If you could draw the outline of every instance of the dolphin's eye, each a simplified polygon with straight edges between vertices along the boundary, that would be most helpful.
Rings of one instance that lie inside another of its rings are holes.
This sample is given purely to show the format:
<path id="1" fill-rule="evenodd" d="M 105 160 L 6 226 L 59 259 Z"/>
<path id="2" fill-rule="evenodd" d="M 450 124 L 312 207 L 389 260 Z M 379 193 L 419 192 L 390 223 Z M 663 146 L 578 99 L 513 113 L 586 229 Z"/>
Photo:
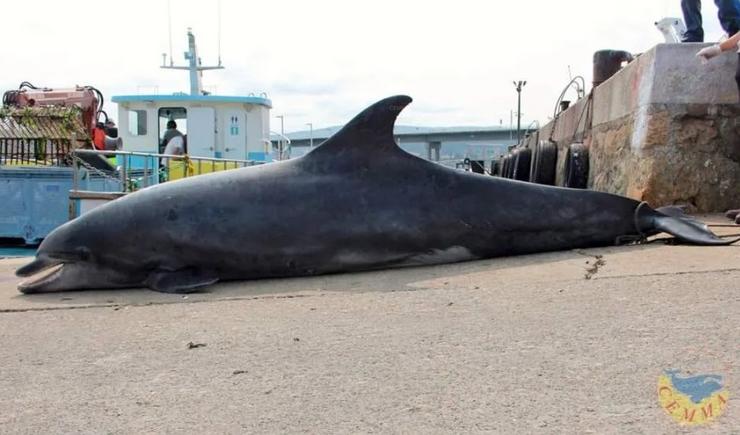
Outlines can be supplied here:
<path id="1" fill-rule="evenodd" d="M 83 261 L 87 261 L 91 258 L 91 254 L 90 250 L 86 247 L 80 247 L 76 249 L 76 253 L 78 254 L 80 260 Z"/>

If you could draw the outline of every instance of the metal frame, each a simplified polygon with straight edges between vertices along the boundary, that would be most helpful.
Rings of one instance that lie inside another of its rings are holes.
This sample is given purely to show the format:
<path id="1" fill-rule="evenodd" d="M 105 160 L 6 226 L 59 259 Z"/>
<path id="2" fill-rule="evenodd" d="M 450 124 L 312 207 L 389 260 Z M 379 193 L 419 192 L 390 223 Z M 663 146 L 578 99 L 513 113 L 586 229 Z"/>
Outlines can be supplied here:
<path id="1" fill-rule="evenodd" d="M 126 193 L 130 191 L 129 186 L 133 179 L 129 161 L 130 157 L 145 157 L 142 179 L 144 183 L 142 187 L 150 186 L 149 178 L 156 173 L 160 173 L 160 169 L 153 167 L 149 170 L 149 160 L 161 161 L 167 159 L 186 161 L 192 162 L 198 166 L 198 175 L 202 174 L 202 165 L 203 161 L 213 162 L 213 172 L 224 170 L 234 169 L 257 165 L 263 163 L 252 160 L 228 159 L 204 157 L 193 157 L 186 155 L 178 155 L 110 150 L 111 151 L 83 149 L 76 149 L 71 152 L 73 164 L 73 191 L 79 191 L 80 169 L 81 165 L 103 177 L 120 181 L 121 187 L 121 192 Z M 90 167 L 81 160 L 77 155 L 98 155 L 106 157 L 114 156 L 120 158 L 121 164 L 117 169 L 117 174 L 109 174 L 104 171 Z M 223 169 L 216 169 L 216 163 L 223 163 Z M 185 178 L 189 177 L 187 169 L 182 176 Z M 169 171 L 169 167 L 165 166 L 166 170 Z M 228 167 L 233 164 L 233 168 Z M 157 182 L 151 184 L 160 184 Z"/>

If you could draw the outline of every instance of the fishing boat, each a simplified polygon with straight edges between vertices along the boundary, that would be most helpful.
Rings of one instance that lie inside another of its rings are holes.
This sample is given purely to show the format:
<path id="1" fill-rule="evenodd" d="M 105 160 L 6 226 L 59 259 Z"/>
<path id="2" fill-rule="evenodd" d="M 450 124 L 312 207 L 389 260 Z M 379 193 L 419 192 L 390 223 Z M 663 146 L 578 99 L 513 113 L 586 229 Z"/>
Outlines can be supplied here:
<path id="1" fill-rule="evenodd" d="M 242 96 L 209 94 L 202 87 L 202 71 L 223 69 L 220 59 L 216 66 L 203 66 L 198 54 L 194 33 L 187 29 L 188 50 L 185 54 L 186 66 L 163 61 L 162 68 L 188 71 L 190 78 L 190 93 L 113 95 L 112 101 L 118 104 L 118 126 L 103 111 L 103 94 L 91 85 L 65 89 L 40 88 L 24 81 L 18 89 L 6 92 L 0 112 L 0 204 L 0 243 L 36 245 L 56 227 L 104 203 L 131 192 L 151 185 L 206 173 L 265 163 L 284 156 L 281 146 L 274 150 L 270 138 L 270 113 L 272 103 L 265 93 Z M 168 124 L 175 125 L 183 143 L 182 153 L 164 155 Z"/>

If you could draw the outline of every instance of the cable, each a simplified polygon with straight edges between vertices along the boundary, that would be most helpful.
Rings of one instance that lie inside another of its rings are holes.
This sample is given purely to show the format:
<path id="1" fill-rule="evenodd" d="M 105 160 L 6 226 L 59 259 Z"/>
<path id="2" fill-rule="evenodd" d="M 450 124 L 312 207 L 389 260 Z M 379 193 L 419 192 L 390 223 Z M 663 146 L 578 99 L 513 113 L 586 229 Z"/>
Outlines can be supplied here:
<path id="1" fill-rule="evenodd" d="M 19 86 L 19 90 L 23 89 L 25 87 L 36 90 L 40 89 L 29 82 L 27 81 L 23 81 Z"/>
<path id="2" fill-rule="evenodd" d="M 581 76 L 576 76 L 568 83 L 561 93 L 555 105 L 553 115 L 553 119 L 555 119 L 559 113 L 560 104 L 567 91 L 574 85 L 575 85 L 577 96 L 579 100 L 585 96 L 581 94 L 585 92 L 585 79 Z M 579 80 L 583 84 L 579 86 Z"/>
<path id="3" fill-rule="evenodd" d="M 172 38 L 171 13 L 171 2 L 172 1 L 168 0 L 167 4 L 168 22 L 169 47 L 170 61 L 170 66 L 173 66 L 173 59 Z"/>
<path id="4" fill-rule="evenodd" d="M 92 86 L 87 85 L 82 88 L 94 92 L 98 100 L 98 107 L 96 111 L 96 122 L 98 121 L 100 113 L 105 113 L 103 109 L 104 105 L 104 97 L 101 91 L 96 88 Z M 106 113 L 106 122 L 108 117 Z"/>
<path id="5" fill-rule="evenodd" d="M 561 93 L 556 102 L 555 107 L 553 113 L 553 124 L 550 130 L 549 141 L 553 143 L 553 138 L 556 128 L 559 115 L 562 111 L 558 109 L 560 109 L 563 98 L 569 89 L 574 85 L 577 93 L 577 98 L 579 100 L 585 97 L 585 79 L 581 76 L 576 76 L 570 80 Z M 582 83 L 579 86 L 579 80 Z"/>
<path id="6" fill-rule="evenodd" d="M 217 4 L 218 24 L 218 66 L 221 66 L 222 62 L 221 57 L 221 0 L 217 0 Z"/>
<path id="7" fill-rule="evenodd" d="M 105 124 L 107 124 L 109 120 L 108 113 L 103 110 L 99 110 L 98 113 L 98 119 L 100 114 L 103 114 L 105 118 Z"/>
<path id="8" fill-rule="evenodd" d="M 3 106 L 13 106 L 17 105 L 17 98 L 20 92 L 21 91 L 15 90 L 9 90 L 4 93 L 2 102 Z"/>
<path id="9" fill-rule="evenodd" d="M 41 89 L 27 81 L 24 81 L 19 84 L 18 90 L 12 90 L 6 91 L 3 95 L 2 104 L 5 106 L 18 105 L 18 96 L 23 89 L 27 88 L 36 90 Z"/>
<path id="10" fill-rule="evenodd" d="M 574 132 L 571 141 L 571 143 L 575 142 L 578 132 L 579 127 L 583 118 L 584 113 L 589 110 L 593 100 L 593 93 L 590 93 L 582 111 L 575 126 Z M 588 130 L 584 125 L 584 136 Z"/>

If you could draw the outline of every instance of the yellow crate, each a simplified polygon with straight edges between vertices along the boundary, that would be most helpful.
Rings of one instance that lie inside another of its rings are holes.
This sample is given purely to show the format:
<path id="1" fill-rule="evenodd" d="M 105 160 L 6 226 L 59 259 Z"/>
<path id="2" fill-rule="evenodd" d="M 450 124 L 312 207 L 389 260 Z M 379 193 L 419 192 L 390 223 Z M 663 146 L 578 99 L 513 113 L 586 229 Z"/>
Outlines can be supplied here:
<path id="1" fill-rule="evenodd" d="M 168 169 L 168 180 L 176 180 L 186 177 L 186 169 L 187 171 L 187 177 L 225 170 L 235 169 L 240 167 L 237 162 L 235 162 L 194 161 L 188 158 L 178 159 L 171 158 L 167 163 Z"/>

